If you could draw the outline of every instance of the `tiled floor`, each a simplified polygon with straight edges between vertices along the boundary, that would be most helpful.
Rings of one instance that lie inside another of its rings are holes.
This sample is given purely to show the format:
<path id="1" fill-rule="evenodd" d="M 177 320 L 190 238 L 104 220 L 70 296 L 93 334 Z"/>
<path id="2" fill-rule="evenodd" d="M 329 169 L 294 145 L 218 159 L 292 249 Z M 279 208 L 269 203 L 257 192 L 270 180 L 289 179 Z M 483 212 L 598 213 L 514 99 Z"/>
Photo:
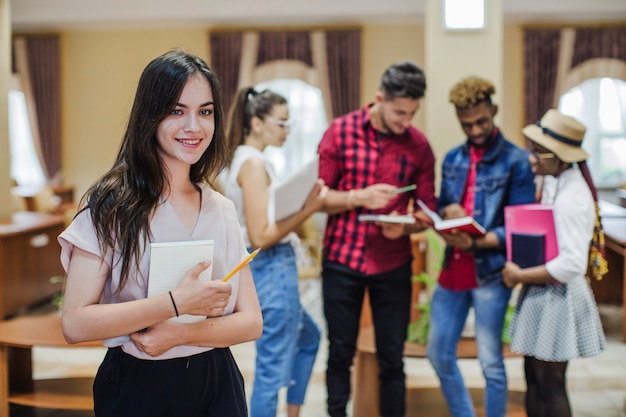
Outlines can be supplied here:
<path id="1" fill-rule="evenodd" d="M 571 361 L 568 370 L 569 391 L 574 417 L 626 417 L 626 344 L 621 342 L 622 314 L 622 306 L 601 306 L 601 314 L 609 342 L 607 350 L 597 357 Z M 105 350 L 98 348 L 82 348 L 66 349 L 36 348 L 33 353 L 35 378 L 50 378 L 65 375 L 81 376 L 94 374 Z M 301 417 L 326 417 L 325 408 L 326 391 L 324 377 L 327 346 L 323 338 L 307 395 L 306 403 L 303 407 Z M 406 370 L 409 387 L 438 388 L 437 379 L 429 363 L 424 359 L 406 359 Z M 319 279 L 302 281 L 302 301 L 323 330 L 324 324 L 322 316 Z M 255 349 L 252 342 L 232 347 L 233 352 L 244 375 L 249 393 L 250 384 L 253 374 Z M 23 407 L 13 407 L 10 417 L 88 417 L 93 413 L 50 410 L 34 410 Z M 522 392 L 525 388 L 521 358 L 508 358 L 506 363 L 509 380 L 509 390 Z M 476 360 L 461 360 L 461 368 L 469 388 L 482 388 L 484 383 Z M 285 410 L 281 410 L 279 417 L 286 416 Z M 284 393 L 281 391 L 281 400 L 284 405 Z M 446 415 L 445 408 L 441 406 L 442 415 Z"/>

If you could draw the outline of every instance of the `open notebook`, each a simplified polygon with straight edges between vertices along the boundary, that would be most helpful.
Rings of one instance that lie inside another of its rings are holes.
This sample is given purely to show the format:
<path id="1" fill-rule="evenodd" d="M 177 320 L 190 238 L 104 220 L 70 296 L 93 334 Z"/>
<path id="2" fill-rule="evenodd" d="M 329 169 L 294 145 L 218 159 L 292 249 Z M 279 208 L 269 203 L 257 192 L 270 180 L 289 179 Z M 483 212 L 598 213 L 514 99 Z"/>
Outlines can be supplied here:
<path id="1" fill-rule="evenodd" d="M 474 236 L 481 236 L 487 232 L 482 225 L 475 221 L 472 217 L 468 216 L 457 218 L 443 220 L 437 213 L 432 210 L 422 201 L 418 200 L 417 202 L 420 207 L 432 221 L 435 229 L 441 233 L 449 233 L 453 231 L 462 231 Z"/>

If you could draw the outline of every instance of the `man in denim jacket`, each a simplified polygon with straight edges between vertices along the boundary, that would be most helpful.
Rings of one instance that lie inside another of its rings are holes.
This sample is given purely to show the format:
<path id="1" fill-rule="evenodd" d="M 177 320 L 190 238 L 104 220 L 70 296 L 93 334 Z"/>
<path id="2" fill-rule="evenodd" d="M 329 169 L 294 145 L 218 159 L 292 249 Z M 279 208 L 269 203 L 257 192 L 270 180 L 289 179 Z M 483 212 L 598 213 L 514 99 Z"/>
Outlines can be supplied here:
<path id="1" fill-rule="evenodd" d="M 457 364 L 456 350 L 470 307 L 475 309 L 475 333 L 481 367 L 486 381 L 485 398 L 485 411 L 487 417 L 505 417 L 507 402 L 507 382 L 503 358 L 501 338 L 505 316 L 510 296 L 510 289 L 503 285 L 501 271 L 506 260 L 504 221 L 504 206 L 535 202 L 535 185 L 528 158 L 528 153 L 505 139 L 493 121 L 498 109 L 490 99 L 496 88 L 488 81 L 474 76 L 458 82 L 450 91 L 450 102 L 455 105 L 457 117 L 467 138 L 464 143 L 452 149 L 445 157 L 443 163 L 441 188 L 438 200 L 438 209 L 444 219 L 466 216 L 471 216 L 488 231 L 484 236 L 472 236 L 468 233 L 457 231 L 441 234 L 447 245 L 444 263 L 432 300 L 430 311 L 430 331 L 427 355 L 437 374 L 450 411 L 454 417 L 475 416 L 473 404 Z"/>

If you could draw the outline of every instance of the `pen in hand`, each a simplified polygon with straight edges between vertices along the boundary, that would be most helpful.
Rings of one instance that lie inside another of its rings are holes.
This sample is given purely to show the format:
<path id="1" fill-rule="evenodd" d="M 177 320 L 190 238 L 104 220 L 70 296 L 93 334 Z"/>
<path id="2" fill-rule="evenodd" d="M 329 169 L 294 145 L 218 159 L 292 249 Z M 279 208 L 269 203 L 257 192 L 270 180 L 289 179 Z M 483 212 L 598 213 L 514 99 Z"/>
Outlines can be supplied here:
<path id="1" fill-rule="evenodd" d="M 230 272 L 222 279 L 222 282 L 226 282 L 235 274 L 251 261 L 252 261 L 254 257 L 258 254 L 261 249 L 262 248 L 258 248 L 255 250 L 246 257 Z"/>
<path id="2" fill-rule="evenodd" d="M 412 184 L 404 187 L 397 188 L 392 191 L 392 194 L 395 195 L 406 192 L 411 191 L 416 189 L 416 184 Z"/>

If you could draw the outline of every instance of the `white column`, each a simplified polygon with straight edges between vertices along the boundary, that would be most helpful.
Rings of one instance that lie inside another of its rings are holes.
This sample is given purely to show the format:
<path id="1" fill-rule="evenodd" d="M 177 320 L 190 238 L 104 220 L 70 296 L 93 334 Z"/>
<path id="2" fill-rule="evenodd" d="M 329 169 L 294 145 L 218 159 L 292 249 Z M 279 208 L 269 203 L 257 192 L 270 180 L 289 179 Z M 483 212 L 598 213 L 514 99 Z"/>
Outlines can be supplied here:
<path id="1" fill-rule="evenodd" d="M 424 108 L 425 112 L 425 132 L 430 140 L 437 159 L 437 185 L 441 181 L 440 168 L 443 157 L 448 150 L 464 140 L 464 135 L 456 118 L 454 107 L 448 100 L 449 91 L 454 84 L 463 78 L 474 75 L 488 79 L 495 85 L 496 93 L 493 99 L 496 104 L 500 104 L 499 97 L 502 97 L 503 61 L 503 17 L 501 0 L 485 0 L 485 28 L 481 30 L 448 31 L 443 28 L 443 0 L 426 0 L 425 23 L 425 67 L 427 86 Z M 504 110 L 500 105 L 500 111 Z"/>

